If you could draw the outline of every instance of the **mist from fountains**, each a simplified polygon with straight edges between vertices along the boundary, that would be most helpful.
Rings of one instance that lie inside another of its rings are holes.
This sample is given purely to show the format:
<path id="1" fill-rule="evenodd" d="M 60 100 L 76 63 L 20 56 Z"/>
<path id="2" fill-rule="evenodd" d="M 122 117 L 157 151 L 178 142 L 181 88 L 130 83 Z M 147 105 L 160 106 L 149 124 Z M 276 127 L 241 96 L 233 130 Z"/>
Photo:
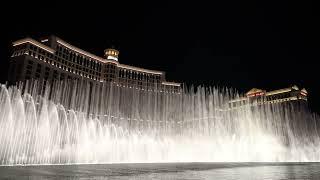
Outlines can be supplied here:
<path id="1" fill-rule="evenodd" d="M 228 109 L 228 101 L 239 96 L 234 90 L 225 88 L 203 87 L 191 88 L 180 93 L 172 93 L 157 89 L 140 89 L 129 86 L 125 87 L 110 83 L 91 84 L 77 81 L 57 82 L 51 85 L 35 81 L 32 81 L 15 86 L 1 85 L 0 94 L 0 165 L 37 164 L 116 163 L 172 162 L 257 162 L 320 161 L 320 153 L 319 118 L 304 107 L 287 103 L 272 104 L 261 106 L 253 106 L 246 104 L 234 109 Z"/>

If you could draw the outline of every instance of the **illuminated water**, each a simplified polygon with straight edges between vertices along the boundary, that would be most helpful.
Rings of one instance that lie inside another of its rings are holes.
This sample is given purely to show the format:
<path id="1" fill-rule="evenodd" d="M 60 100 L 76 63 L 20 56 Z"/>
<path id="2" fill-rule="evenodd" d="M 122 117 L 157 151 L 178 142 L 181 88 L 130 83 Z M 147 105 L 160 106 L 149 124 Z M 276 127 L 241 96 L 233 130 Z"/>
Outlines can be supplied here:
<path id="1" fill-rule="evenodd" d="M 90 88 L 88 84 L 72 82 L 64 83 L 60 81 L 43 91 L 41 83 L 33 82 L 17 87 L 7 87 L 1 84 L 0 95 L 0 164 L 5 165 L 32 164 L 46 164 L 137 163 L 184 162 L 307 162 L 320 160 L 319 122 L 317 117 L 304 108 L 290 105 L 277 104 L 253 108 L 246 104 L 242 108 L 226 111 L 227 101 L 238 96 L 234 91 L 227 89 L 207 88 L 201 87 L 178 94 L 147 90 L 139 90 L 133 87 L 120 87 L 116 85 L 100 84 Z"/>
<path id="2" fill-rule="evenodd" d="M 320 163 L 178 163 L 180 164 L 175 163 L 171 164 L 123 164 L 101 165 L 72 165 L 68 166 L 64 165 L 46 166 L 20 166 L 0 167 L 0 179 L 15 179 L 19 180 L 28 179 L 37 180 L 50 179 L 73 180 L 83 179 L 110 180 L 178 180 L 249 180 L 305 180 L 316 180 L 320 179 Z"/>

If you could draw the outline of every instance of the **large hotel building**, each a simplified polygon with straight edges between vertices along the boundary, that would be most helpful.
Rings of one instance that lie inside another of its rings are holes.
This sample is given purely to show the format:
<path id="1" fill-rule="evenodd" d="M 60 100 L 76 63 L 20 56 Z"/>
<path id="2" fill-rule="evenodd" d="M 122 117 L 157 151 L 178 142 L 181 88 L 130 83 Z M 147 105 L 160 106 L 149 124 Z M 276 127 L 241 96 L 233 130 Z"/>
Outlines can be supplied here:
<path id="1" fill-rule="evenodd" d="M 30 79 L 42 79 L 47 81 L 62 80 L 86 80 L 92 83 L 106 82 L 115 83 L 119 86 L 130 87 L 145 90 L 156 90 L 161 92 L 174 93 L 180 93 L 184 89 L 180 83 L 170 82 L 166 81 L 164 72 L 155 70 L 151 70 L 122 64 L 119 63 L 119 51 L 112 49 L 106 49 L 104 53 L 104 57 L 100 57 L 85 51 L 74 46 L 55 36 L 51 36 L 38 41 L 30 38 L 26 38 L 13 42 L 13 53 L 10 60 L 9 77 L 9 83 L 13 83 Z M 256 105 L 271 104 L 289 102 L 307 102 L 307 92 L 304 88 L 300 89 L 296 86 L 292 86 L 287 88 L 266 92 L 268 91 L 254 88 L 241 97 L 229 101 L 228 105 L 228 109 L 236 108 L 246 104 Z"/>
<path id="2" fill-rule="evenodd" d="M 55 36 L 50 36 L 39 41 L 30 38 L 26 38 L 13 42 L 13 53 L 11 57 L 9 71 L 9 82 L 13 83 L 30 79 L 42 79 L 47 81 L 62 80 L 87 80 L 92 83 L 105 82 L 116 83 L 117 85 L 124 86 L 133 87 L 145 90 L 157 90 L 170 93 L 180 93 L 182 90 L 182 85 L 179 83 L 165 81 L 165 72 L 161 71 L 145 69 L 128 65 L 120 64 L 118 60 L 119 58 L 119 52 L 115 49 L 106 49 L 104 52 L 104 57 L 100 57 L 80 49 Z"/>

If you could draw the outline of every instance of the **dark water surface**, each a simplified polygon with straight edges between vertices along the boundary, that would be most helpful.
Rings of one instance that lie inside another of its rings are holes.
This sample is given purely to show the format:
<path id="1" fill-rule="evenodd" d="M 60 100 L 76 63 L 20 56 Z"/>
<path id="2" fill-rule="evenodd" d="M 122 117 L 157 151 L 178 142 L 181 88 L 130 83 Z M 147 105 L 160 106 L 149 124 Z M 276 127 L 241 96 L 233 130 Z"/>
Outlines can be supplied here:
<path id="1" fill-rule="evenodd" d="M 162 163 L 160 164 L 119 164 L 97 165 L 56 165 L 34 166 L 4 166 L 0 167 L 0 179 L 58 179 L 69 180 L 88 179 L 125 180 L 129 179 L 134 180 L 148 180 L 152 179 L 159 180 L 216 180 L 224 179 L 229 180 L 277 180 L 300 179 L 305 179 L 320 180 L 320 163 Z"/>

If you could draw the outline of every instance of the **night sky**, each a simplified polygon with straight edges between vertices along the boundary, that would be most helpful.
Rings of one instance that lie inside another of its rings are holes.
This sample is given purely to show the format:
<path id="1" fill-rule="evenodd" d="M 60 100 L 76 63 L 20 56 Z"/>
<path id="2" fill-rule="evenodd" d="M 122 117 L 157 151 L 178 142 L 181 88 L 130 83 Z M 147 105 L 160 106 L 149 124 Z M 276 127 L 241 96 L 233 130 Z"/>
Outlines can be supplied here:
<path id="1" fill-rule="evenodd" d="M 318 62 L 320 58 L 320 42 L 319 13 L 317 13 L 317 6 L 310 1 L 301 1 L 296 3 L 292 1 L 249 1 L 245 2 L 221 1 L 166 1 L 133 1 L 129 2 L 121 1 L 105 1 L 99 3 L 91 1 L 70 3 L 64 2 L 14 2 L 1 6 L 7 11 L 1 11 L 1 26 L 0 53 L 1 83 L 5 82 L 7 78 L 7 71 L 12 41 L 28 36 L 36 39 L 48 35 L 53 34 L 80 48 L 103 57 L 103 49 L 113 46 L 120 50 L 120 63 L 152 69 L 165 71 L 167 80 L 199 85 L 215 85 L 233 87 L 244 93 L 254 87 L 269 90 L 287 87 L 294 84 L 306 88 L 309 92 L 309 102 L 313 110 L 320 111 L 320 79 Z"/>

